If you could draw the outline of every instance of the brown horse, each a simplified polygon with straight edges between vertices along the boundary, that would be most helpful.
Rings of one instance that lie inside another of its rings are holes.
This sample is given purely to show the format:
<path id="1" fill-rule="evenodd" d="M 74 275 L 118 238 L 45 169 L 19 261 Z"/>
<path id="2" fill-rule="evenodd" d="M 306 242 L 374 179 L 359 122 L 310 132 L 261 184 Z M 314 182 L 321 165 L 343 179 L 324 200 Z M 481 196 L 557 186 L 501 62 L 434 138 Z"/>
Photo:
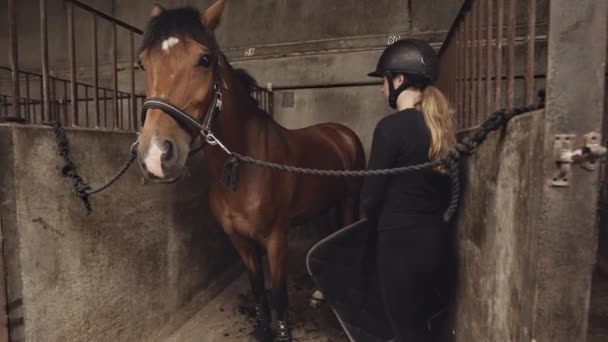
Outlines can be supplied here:
<path id="1" fill-rule="evenodd" d="M 146 30 L 140 56 L 146 75 L 147 97 L 157 98 L 144 107 L 145 121 L 138 140 L 137 152 L 139 165 L 146 177 L 161 182 L 177 180 L 183 173 L 189 153 L 201 145 L 206 158 L 210 176 L 210 207 L 247 267 L 256 304 L 256 337 L 261 340 L 271 340 L 270 313 L 260 255 L 265 251 L 268 257 L 277 331 L 276 336 L 278 341 L 291 341 L 287 312 L 286 268 L 288 226 L 294 222 L 304 220 L 332 207 L 340 207 L 343 226 L 358 219 L 360 179 L 303 176 L 246 165 L 239 167 L 240 186 L 234 191 L 220 182 L 223 167 L 229 156 L 221 147 L 206 142 L 210 131 L 230 150 L 264 160 L 290 165 L 326 169 L 352 170 L 365 168 L 364 152 L 360 140 L 349 128 L 336 124 L 321 124 L 298 130 L 289 130 L 281 126 L 259 108 L 250 95 L 250 80 L 241 72 L 232 68 L 219 49 L 212 31 L 218 26 L 225 0 L 219 0 L 202 13 L 192 8 L 165 10 L 157 5 L 153 8 L 151 20 Z M 204 121 L 208 124 L 202 132 L 196 126 Z"/>

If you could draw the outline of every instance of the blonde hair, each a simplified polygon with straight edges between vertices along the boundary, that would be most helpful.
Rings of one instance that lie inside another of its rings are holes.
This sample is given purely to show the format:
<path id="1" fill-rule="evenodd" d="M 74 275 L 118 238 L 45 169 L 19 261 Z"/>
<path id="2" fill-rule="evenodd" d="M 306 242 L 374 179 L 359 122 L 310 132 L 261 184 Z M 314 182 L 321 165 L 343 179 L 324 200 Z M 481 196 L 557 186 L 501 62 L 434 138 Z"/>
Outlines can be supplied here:
<path id="1" fill-rule="evenodd" d="M 430 85 L 425 87 L 421 94 L 420 100 L 416 106 L 416 109 L 422 112 L 431 136 L 431 142 L 428 155 L 430 161 L 434 161 L 442 158 L 451 150 L 456 146 L 456 136 L 454 118 L 455 111 L 451 106 L 444 94 L 436 87 Z M 446 168 L 442 166 L 436 170 L 444 174 L 448 172 Z"/>

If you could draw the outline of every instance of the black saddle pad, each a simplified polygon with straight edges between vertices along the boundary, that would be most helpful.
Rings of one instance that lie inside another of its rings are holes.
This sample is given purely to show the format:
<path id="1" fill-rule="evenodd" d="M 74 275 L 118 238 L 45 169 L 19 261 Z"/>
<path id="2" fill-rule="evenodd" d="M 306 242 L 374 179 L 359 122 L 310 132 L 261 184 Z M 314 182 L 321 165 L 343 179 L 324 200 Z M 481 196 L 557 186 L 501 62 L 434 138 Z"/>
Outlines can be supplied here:
<path id="1" fill-rule="evenodd" d="M 344 228 L 317 243 L 308 253 L 306 262 L 309 273 L 325 297 L 327 302 L 332 308 L 340 322 L 352 341 L 361 342 L 368 342 L 385 341 L 390 338 L 391 330 L 384 312 L 376 273 L 375 252 L 375 228 L 366 220 L 362 220 L 352 225 Z"/>

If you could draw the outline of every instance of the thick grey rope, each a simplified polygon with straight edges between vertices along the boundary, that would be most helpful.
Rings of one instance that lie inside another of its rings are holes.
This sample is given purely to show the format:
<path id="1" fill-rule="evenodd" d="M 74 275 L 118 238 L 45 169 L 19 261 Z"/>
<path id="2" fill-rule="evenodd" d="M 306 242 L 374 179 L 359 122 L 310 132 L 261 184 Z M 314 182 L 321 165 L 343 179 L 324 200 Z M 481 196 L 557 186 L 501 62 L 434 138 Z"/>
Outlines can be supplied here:
<path id="1" fill-rule="evenodd" d="M 451 192 L 450 203 L 444 215 L 444 221 L 449 221 L 457 210 L 460 194 L 460 166 L 459 162 L 462 156 L 472 155 L 486 138 L 489 133 L 504 127 L 510 119 L 523 113 L 542 108 L 542 104 L 500 110 L 491 114 L 481 126 L 473 130 L 456 145 L 454 150 L 439 160 L 420 164 L 390 169 L 372 170 L 322 170 L 283 165 L 259 160 L 233 152 L 224 167 L 223 178 L 224 184 L 236 191 L 239 183 L 238 172 L 238 167 L 241 162 L 249 163 L 261 167 L 307 175 L 330 176 L 349 176 L 353 177 L 368 176 L 383 176 L 400 174 L 442 166 L 446 166 L 450 172 L 451 182 Z"/>
<path id="2" fill-rule="evenodd" d="M 131 155 L 128 161 L 117 171 L 115 175 L 104 184 L 98 188 L 94 189 L 79 176 L 76 170 L 76 166 L 69 156 L 70 148 L 68 140 L 63 126 L 58 121 L 46 124 L 53 127 L 58 148 L 59 154 L 63 158 L 64 165 L 62 168 L 62 175 L 71 180 L 73 193 L 82 200 L 85 207 L 86 213 L 89 216 L 92 212 L 92 208 L 90 203 L 89 196 L 100 192 L 108 188 L 122 176 L 130 167 L 136 158 L 136 154 L 133 148 L 131 150 Z"/>

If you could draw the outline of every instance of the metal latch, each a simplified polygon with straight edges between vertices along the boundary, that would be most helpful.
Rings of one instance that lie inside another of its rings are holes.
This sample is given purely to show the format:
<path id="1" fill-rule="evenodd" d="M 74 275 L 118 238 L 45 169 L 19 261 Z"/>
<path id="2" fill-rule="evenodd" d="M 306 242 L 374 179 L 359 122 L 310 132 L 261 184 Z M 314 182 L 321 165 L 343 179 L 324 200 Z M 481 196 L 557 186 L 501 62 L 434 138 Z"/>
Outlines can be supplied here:
<path id="1" fill-rule="evenodd" d="M 573 164 L 580 164 L 582 168 L 591 171 L 596 170 L 599 164 L 599 159 L 606 155 L 607 151 L 606 147 L 601 145 L 601 134 L 592 132 L 585 135 L 584 139 L 585 143 L 583 147 L 575 150 L 573 148 L 576 139 L 576 135 L 566 134 L 561 134 L 555 135 L 554 149 L 556 158 L 557 169 L 551 185 L 558 187 L 565 187 L 569 186 L 569 182 L 572 170 L 571 169 Z"/>

